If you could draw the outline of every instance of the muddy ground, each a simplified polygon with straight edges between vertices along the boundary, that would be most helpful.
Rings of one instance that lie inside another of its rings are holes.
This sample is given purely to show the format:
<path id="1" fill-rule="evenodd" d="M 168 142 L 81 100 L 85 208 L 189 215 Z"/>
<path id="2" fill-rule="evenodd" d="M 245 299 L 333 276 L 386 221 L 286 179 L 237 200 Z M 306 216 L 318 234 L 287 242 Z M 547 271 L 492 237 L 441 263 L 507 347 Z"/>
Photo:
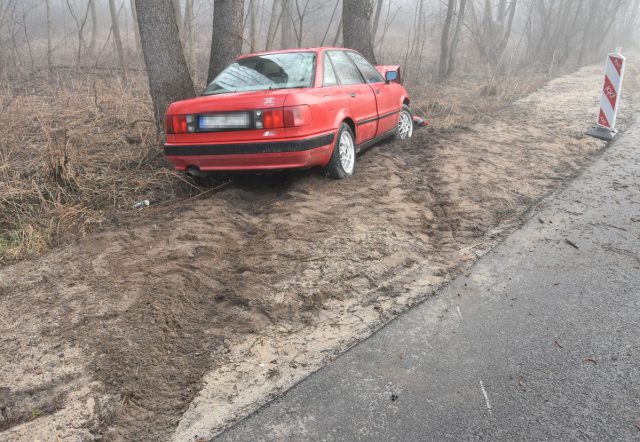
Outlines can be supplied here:
<path id="1" fill-rule="evenodd" d="M 0 440 L 108 439 L 113 440 L 177 440 L 211 435 L 288 386 L 429 293 L 468 266 L 507 233 L 518 227 L 531 205 L 578 173 L 605 144 L 583 136 L 584 128 L 594 120 L 602 72 L 598 65 L 555 80 L 534 94 L 467 127 L 417 132 L 411 142 L 382 144 L 360 155 L 355 178 L 339 182 L 326 179 L 317 170 L 241 178 L 225 189 L 161 210 L 151 209 L 114 230 L 105 231 L 37 258 L 0 269 Z M 623 128 L 633 108 L 627 95 L 619 122 Z M 626 90 L 637 89 L 637 72 L 629 66 Z"/>

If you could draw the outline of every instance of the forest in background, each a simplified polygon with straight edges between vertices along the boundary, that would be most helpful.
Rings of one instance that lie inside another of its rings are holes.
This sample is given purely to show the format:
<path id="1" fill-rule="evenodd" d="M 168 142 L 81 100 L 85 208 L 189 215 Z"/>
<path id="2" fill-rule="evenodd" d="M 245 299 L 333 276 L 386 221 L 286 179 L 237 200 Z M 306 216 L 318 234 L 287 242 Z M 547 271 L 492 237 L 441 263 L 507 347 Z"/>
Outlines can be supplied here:
<path id="1" fill-rule="evenodd" d="M 210 193 L 169 168 L 161 153 L 161 118 L 169 102 L 197 94 L 218 71 L 241 53 L 283 48 L 328 45 L 353 47 L 378 64 L 399 64 L 415 110 L 432 122 L 435 131 L 460 128 L 535 90 L 548 79 L 588 63 L 597 62 L 617 46 L 632 47 L 639 35 L 640 0 L 351 0 L 141 0 L 0 0 L 0 142 L 0 261 L 12 261 L 41 253 L 62 242 L 140 215 L 131 208 L 135 202 L 148 198 L 156 208 L 168 207 L 187 198 Z"/>
<path id="2" fill-rule="evenodd" d="M 370 29 L 371 52 L 367 55 L 380 63 L 402 64 L 407 82 L 417 83 L 450 76 L 455 71 L 480 74 L 501 69 L 545 70 L 580 66 L 605 50 L 612 50 L 611 43 L 627 46 L 637 38 L 640 2 L 636 0 L 562 0 L 347 0 L 366 20 Z M 0 0 L 0 77 L 5 81 L 29 76 L 46 68 L 109 69 L 132 70 L 144 67 L 137 23 L 135 0 Z M 240 1 L 186 0 L 167 0 L 173 9 L 179 36 L 191 74 L 199 88 L 206 82 L 211 48 L 235 39 L 240 43 L 238 54 L 227 54 L 231 58 L 241 53 L 297 47 L 343 46 L 344 9 L 342 0 L 315 1 L 309 0 L 248 0 Z M 241 15 L 236 24 L 224 17 L 226 4 L 236 4 Z M 152 10 L 156 1 L 137 0 L 144 8 Z M 216 24 L 214 4 L 222 11 Z"/>

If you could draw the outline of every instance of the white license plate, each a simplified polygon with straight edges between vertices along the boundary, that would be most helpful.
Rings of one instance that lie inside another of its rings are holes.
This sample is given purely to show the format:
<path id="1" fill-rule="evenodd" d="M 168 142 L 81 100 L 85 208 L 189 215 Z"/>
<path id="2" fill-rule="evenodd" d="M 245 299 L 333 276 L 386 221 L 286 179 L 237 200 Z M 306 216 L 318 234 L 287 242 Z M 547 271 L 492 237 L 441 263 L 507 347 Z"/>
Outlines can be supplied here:
<path id="1" fill-rule="evenodd" d="M 199 124 L 200 129 L 207 129 L 211 130 L 222 129 L 237 129 L 248 128 L 250 125 L 249 113 L 233 113 L 231 114 L 200 115 Z"/>

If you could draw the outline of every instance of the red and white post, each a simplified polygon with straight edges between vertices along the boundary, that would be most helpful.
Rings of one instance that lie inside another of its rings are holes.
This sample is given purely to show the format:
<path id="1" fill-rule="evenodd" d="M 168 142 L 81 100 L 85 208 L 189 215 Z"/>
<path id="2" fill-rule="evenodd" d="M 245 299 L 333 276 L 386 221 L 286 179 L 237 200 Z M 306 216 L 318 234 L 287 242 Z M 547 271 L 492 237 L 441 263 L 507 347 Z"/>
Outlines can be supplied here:
<path id="1" fill-rule="evenodd" d="M 613 140 L 617 133 L 615 126 L 617 113 L 620 100 L 620 96 L 624 74 L 626 58 L 618 51 L 608 54 L 605 69 L 605 77 L 600 102 L 600 108 L 596 124 L 587 131 L 587 135 L 608 141 Z"/>

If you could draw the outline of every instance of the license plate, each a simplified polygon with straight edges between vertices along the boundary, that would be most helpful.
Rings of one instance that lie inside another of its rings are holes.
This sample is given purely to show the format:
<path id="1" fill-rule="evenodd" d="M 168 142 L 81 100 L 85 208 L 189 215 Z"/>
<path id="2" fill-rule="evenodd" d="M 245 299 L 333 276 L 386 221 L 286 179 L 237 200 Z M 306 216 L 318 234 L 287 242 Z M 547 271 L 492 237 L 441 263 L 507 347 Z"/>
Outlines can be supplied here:
<path id="1" fill-rule="evenodd" d="M 229 114 L 224 114 L 202 115 L 199 118 L 199 128 L 206 130 L 237 129 L 249 128 L 250 124 L 249 113 L 231 113 Z"/>

